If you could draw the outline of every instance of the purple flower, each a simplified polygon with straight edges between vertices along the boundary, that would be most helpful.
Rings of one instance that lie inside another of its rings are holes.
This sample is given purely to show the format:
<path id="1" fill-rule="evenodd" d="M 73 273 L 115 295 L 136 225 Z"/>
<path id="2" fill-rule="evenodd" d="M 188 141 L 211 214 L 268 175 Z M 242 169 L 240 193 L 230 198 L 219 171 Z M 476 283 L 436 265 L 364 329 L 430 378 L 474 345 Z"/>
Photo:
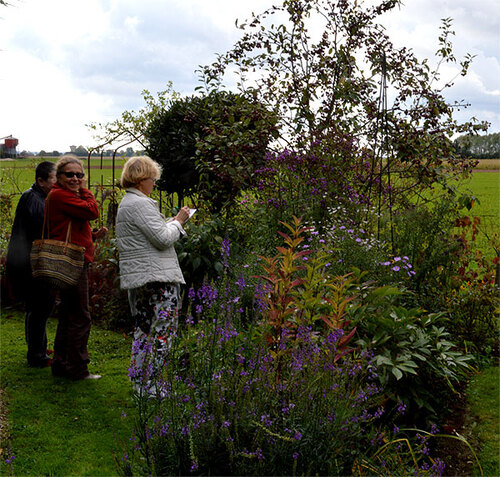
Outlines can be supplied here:
<path id="1" fill-rule="evenodd" d="M 227 268 L 229 267 L 230 244 L 229 240 L 226 236 L 222 242 L 221 249 L 221 254 L 223 262 L 224 267 Z"/>
<path id="2" fill-rule="evenodd" d="M 272 420 L 271 420 L 269 415 L 267 414 L 265 414 L 261 416 L 261 423 L 262 423 L 267 426 L 271 426 L 272 424 Z"/>
<path id="3" fill-rule="evenodd" d="M 432 467 L 432 470 L 435 471 L 438 476 L 441 476 L 443 473 L 446 467 L 446 465 L 443 461 L 438 458 L 436 458 Z"/>

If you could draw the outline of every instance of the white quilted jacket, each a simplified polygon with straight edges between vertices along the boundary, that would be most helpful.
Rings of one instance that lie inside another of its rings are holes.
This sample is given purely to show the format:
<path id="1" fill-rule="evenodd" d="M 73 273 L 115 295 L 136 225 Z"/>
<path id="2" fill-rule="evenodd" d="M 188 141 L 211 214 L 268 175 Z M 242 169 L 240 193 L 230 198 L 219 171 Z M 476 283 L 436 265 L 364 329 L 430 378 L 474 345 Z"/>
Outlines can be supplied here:
<path id="1" fill-rule="evenodd" d="M 118 208 L 116 224 L 116 232 L 119 255 L 120 279 L 122 289 L 130 289 L 139 287 L 150 282 L 185 283 L 175 250 L 174 244 L 185 232 L 179 222 L 172 220 L 168 221 L 159 210 L 157 202 L 147 196 L 135 188 L 128 188 Z"/>

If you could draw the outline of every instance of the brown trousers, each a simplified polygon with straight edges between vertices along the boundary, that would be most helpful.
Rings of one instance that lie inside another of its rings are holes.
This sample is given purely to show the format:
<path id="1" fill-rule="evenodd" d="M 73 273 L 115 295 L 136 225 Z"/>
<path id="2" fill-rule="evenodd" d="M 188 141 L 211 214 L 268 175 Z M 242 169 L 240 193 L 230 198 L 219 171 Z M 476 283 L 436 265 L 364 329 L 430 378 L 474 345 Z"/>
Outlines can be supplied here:
<path id="1" fill-rule="evenodd" d="M 91 326 L 91 316 L 89 310 L 88 269 L 88 264 L 85 264 L 82 275 L 76 287 L 60 291 L 60 310 L 54 346 L 54 356 L 52 364 L 52 375 L 60 377 L 65 377 L 77 380 L 86 377 L 89 373 L 88 369 L 89 357 L 87 347 Z"/>

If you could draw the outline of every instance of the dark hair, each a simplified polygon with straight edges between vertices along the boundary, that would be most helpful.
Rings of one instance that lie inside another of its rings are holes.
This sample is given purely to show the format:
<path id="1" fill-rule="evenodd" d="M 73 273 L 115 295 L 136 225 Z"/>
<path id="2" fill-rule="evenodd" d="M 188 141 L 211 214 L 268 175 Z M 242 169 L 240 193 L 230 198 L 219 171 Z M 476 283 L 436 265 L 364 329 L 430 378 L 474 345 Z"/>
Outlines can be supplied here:
<path id="1" fill-rule="evenodd" d="M 52 162 L 46 161 L 42 161 L 44 162 L 39 163 L 37 167 L 36 168 L 35 175 L 35 179 L 36 181 L 39 177 L 40 178 L 46 181 L 51 172 L 54 172 L 56 168 L 55 164 Z"/>

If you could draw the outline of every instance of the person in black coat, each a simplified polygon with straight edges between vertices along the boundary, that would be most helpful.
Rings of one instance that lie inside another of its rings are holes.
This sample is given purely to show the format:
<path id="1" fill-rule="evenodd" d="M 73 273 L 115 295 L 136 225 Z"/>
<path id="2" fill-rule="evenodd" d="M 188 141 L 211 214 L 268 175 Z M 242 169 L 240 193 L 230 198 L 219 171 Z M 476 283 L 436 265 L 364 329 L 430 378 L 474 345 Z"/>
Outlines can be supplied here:
<path id="1" fill-rule="evenodd" d="M 7 253 L 6 270 L 8 279 L 15 296 L 24 302 L 26 315 L 25 320 L 25 335 L 28 348 L 27 357 L 28 365 L 34 367 L 47 367 L 52 362 L 47 354 L 47 346 L 46 323 L 53 310 L 55 302 L 55 292 L 47 285 L 41 281 L 32 278 L 30 260 L 32 242 L 42 237 L 45 198 L 56 181 L 55 164 L 44 160 L 37 167 L 35 173 L 35 182 L 32 187 L 23 193 L 17 206 Z"/>

